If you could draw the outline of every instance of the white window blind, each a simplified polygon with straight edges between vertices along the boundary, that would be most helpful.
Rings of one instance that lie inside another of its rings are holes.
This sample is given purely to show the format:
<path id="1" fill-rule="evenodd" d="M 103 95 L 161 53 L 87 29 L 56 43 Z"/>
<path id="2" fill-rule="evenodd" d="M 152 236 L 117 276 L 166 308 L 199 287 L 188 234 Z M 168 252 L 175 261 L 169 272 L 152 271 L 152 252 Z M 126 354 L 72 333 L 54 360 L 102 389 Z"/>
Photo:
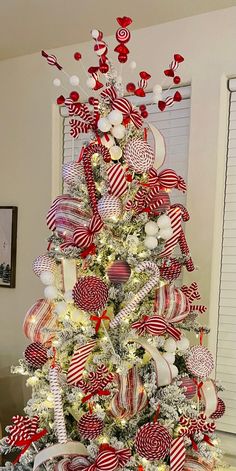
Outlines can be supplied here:
<path id="1" fill-rule="evenodd" d="M 166 158 L 162 168 L 172 168 L 187 181 L 188 167 L 188 154 L 189 138 L 190 116 L 190 102 L 191 86 L 178 87 L 183 97 L 182 101 L 174 104 L 172 107 L 168 107 L 164 112 L 159 112 L 157 105 L 152 103 L 152 93 L 147 93 L 145 99 L 136 97 L 132 97 L 132 102 L 137 105 L 145 102 L 149 115 L 147 120 L 159 129 L 165 138 L 166 146 Z M 63 152 L 62 161 L 67 162 L 77 158 L 84 142 L 88 141 L 88 134 L 80 134 L 78 138 L 74 140 L 70 135 L 70 129 L 69 122 L 71 118 L 67 116 L 67 111 L 65 107 L 61 107 L 61 114 L 63 121 Z M 185 205 L 186 201 L 186 195 L 177 190 L 173 190 L 171 194 L 171 199 L 172 203 L 178 202 Z M 150 131 L 147 138 L 153 147 L 153 138 Z"/>
<path id="2" fill-rule="evenodd" d="M 222 244 L 219 304 L 216 374 L 217 379 L 221 380 L 225 389 L 220 395 L 226 404 L 226 412 L 222 418 L 217 421 L 217 429 L 227 432 L 236 433 L 236 370 L 235 366 L 236 362 L 236 78 L 229 81 L 230 98 L 229 111 L 228 138 L 226 168 L 225 195 Z"/>

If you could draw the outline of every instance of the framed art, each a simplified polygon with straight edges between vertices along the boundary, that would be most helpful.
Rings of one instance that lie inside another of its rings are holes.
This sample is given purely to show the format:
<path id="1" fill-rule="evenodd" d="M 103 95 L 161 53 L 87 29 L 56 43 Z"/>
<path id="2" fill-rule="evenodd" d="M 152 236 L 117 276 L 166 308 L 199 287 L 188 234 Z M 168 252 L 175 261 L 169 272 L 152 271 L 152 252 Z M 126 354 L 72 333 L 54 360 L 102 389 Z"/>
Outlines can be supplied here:
<path id="1" fill-rule="evenodd" d="M 17 206 L 0 206 L 0 287 L 15 288 L 16 270 L 16 256 L 17 234 Z"/>

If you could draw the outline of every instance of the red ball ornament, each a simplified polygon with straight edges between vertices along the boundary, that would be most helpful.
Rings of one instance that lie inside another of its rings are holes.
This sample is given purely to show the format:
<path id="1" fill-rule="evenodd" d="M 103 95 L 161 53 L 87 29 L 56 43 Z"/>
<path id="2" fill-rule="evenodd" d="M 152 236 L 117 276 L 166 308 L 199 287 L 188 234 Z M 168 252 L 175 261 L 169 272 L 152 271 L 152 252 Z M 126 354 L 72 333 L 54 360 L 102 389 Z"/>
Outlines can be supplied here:
<path id="1" fill-rule="evenodd" d="M 141 116 L 145 119 L 148 117 L 148 113 L 146 110 L 141 112 Z"/>
<path id="2" fill-rule="evenodd" d="M 192 379 L 188 377 L 183 377 L 180 384 L 180 388 L 183 389 L 183 393 L 187 399 L 191 399 L 195 396 L 197 391 L 197 387 L 195 383 Z"/>
<path id="3" fill-rule="evenodd" d="M 214 419 L 218 419 L 222 417 L 224 415 L 226 407 L 224 401 L 220 398 L 218 398 L 217 408 L 216 409 L 213 414 L 211 414 L 210 418 Z"/>
<path id="4" fill-rule="evenodd" d="M 121 63 L 125 63 L 127 62 L 127 58 L 128 58 L 127 54 L 119 54 L 118 57 L 118 61 Z"/>
<path id="5" fill-rule="evenodd" d="M 143 104 L 139 106 L 140 111 L 142 112 L 146 110 L 146 105 Z"/>
<path id="6" fill-rule="evenodd" d="M 85 276 L 87 277 L 80 278 L 75 285 L 72 293 L 74 301 L 78 308 L 90 312 L 94 312 L 99 310 L 103 308 L 107 302 L 108 294 L 108 288 L 106 284 L 99 278 L 95 276 Z"/>
<path id="7" fill-rule="evenodd" d="M 135 84 L 131 82 L 130 82 L 126 85 L 126 89 L 128 93 L 132 93 L 134 92 L 136 87 L 135 88 Z"/>
<path id="8" fill-rule="evenodd" d="M 99 68 L 100 72 L 104 74 L 108 72 L 109 68 L 108 64 L 106 63 L 102 63 Z"/>
<path id="9" fill-rule="evenodd" d="M 92 440 L 98 437 L 102 432 L 104 425 L 103 421 L 96 414 L 88 412 L 82 416 L 78 423 L 78 431 L 80 435 L 83 439 L 87 439 Z"/>
<path id="10" fill-rule="evenodd" d="M 179 84 L 181 82 L 181 78 L 179 76 L 175 76 L 173 80 L 173 81 L 175 84 Z"/>
<path id="11" fill-rule="evenodd" d="M 135 447 L 138 454 L 148 460 L 151 461 L 163 459 L 169 454 L 172 439 L 167 429 L 163 426 L 156 423 L 147 423 L 142 426 L 138 431 L 135 438 Z"/>
<path id="12" fill-rule="evenodd" d="M 117 284 L 121 283 L 125 283 L 127 282 L 129 278 L 131 273 L 131 269 L 129 265 L 126 261 L 118 260 L 113 262 L 111 266 L 108 268 L 107 273 L 108 277 L 111 282 L 112 283 Z"/>
<path id="13" fill-rule="evenodd" d="M 79 99 L 79 93 L 76 91 L 72 91 L 70 94 L 70 98 L 75 102 L 77 102 Z"/>
<path id="14" fill-rule="evenodd" d="M 93 106 L 94 104 L 94 100 L 96 99 L 92 96 L 88 98 L 88 100 L 89 104 Z"/>
<path id="15" fill-rule="evenodd" d="M 24 352 L 24 357 L 27 363 L 34 368 L 39 368 L 41 367 L 46 363 L 48 359 L 47 354 L 47 349 L 41 344 L 37 342 L 34 342 L 28 346 Z"/>
<path id="16" fill-rule="evenodd" d="M 75 52 L 74 55 L 74 59 L 78 61 L 82 58 L 82 56 L 80 52 Z"/>
<path id="17" fill-rule="evenodd" d="M 65 101 L 65 97 L 62 95 L 60 95 L 57 99 L 57 103 L 58 105 L 62 105 Z"/>

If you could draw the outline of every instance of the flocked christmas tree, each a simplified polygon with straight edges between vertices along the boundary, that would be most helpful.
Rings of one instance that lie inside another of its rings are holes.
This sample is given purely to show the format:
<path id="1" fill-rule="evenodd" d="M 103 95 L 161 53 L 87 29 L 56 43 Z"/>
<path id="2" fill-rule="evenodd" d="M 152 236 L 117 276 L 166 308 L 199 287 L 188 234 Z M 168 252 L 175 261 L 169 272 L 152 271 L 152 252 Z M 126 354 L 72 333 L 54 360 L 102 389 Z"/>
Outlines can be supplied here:
<path id="1" fill-rule="evenodd" d="M 130 83 L 124 86 L 108 56 L 108 48 L 100 31 L 93 30 L 94 50 L 99 59 L 99 65 L 88 69 L 87 87 L 92 90 L 87 104 L 79 102 L 79 93 L 73 89 L 68 98 L 58 97 L 58 104 L 66 107 L 70 116 L 71 136 L 75 139 L 82 133 L 87 133 L 87 139 L 79 156 L 74 160 L 63 165 L 62 172 L 66 193 L 56 198 L 47 214 L 47 225 L 52 230 L 47 253 L 36 258 L 32 268 L 45 286 L 44 298 L 37 301 L 27 312 L 24 323 L 24 332 L 31 342 L 24 352 L 24 358 L 14 370 L 30 376 L 26 383 L 32 387 L 32 396 L 25 409 L 26 417 L 14 416 L 1 445 L 2 453 L 8 453 L 17 449 L 19 453 L 14 464 L 6 463 L 6 469 L 26 470 L 105 471 L 210 470 L 216 467 L 220 456 L 214 420 L 224 414 L 224 403 L 218 396 L 218 386 L 208 377 L 213 369 L 213 358 L 208 349 L 202 345 L 203 334 L 209 331 L 203 324 L 206 308 L 198 303 L 200 296 L 196 283 L 178 288 L 174 285 L 184 269 L 193 272 L 194 266 L 184 234 L 183 223 L 190 219 L 187 210 L 180 204 L 171 204 L 171 190 L 175 188 L 182 192 L 186 190 L 185 182 L 175 171 L 164 166 L 165 147 L 161 134 L 147 123 L 148 114 L 145 104 L 135 108 L 123 92 L 144 98 L 150 75 L 147 71 L 140 71 L 138 84 Z M 118 62 L 127 62 L 131 18 L 117 18 L 120 28 L 116 31 Z M 163 93 L 160 84 L 154 87 L 154 100 L 161 111 L 182 99 L 179 91 Z M 176 85 L 181 81 L 176 71 L 183 60 L 182 55 L 176 54 L 164 74 Z M 43 52 L 48 64 L 66 74 L 56 57 Z M 193 330 L 199 339 L 199 344 L 191 347 L 186 334 Z M 155 153 L 147 141 L 150 130 L 155 133 L 156 145 Z M 73 87 L 79 87 L 79 79 L 76 75 L 68 78 Z M 74 56 L 77 62 L 84 60 L 77 51 Z M 60 79 L 54 79 L 55 85 L 60 86 Z"/>

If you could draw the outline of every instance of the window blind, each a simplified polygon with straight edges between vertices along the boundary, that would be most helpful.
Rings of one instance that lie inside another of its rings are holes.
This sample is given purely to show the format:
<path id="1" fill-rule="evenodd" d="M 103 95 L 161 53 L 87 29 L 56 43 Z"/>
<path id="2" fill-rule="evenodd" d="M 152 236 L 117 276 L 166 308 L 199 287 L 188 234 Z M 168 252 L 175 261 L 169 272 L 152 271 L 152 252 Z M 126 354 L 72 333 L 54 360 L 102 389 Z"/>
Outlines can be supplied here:
<path id="1" fill-rule="evenodd" d="M 182 101 L 173 105 L 161 113 L 156 105 L 152 102 L 153 93 L 147 93 L 145 99 L 136 97 L 128 97 L 137 107 L 140 103 L 145 103 L 149 114 L 147 120 L 152 124 L 157 127 L 164 137 L 166 144 L 166 158 L 162 168 L 172 168 L 187 181 L 188 165 L 189 127 L 190 129 L 190 104 L 191 86 L 178 87 L 183 97 Z M 67 116 L 67 111 L 66 107 L 61 107 L 61 114 L 63 121 L 63 150 L 62 163 L 76 159 L 80 152 L 82 146 L 84 142 L 88 141 L 88 134 L 80 134 L 78 138 L 74 140 L 70 135 L 70 129 L 69 122 L 71 118 Z M 185 205 L 186 201 L 186 195 L 174 189 L 171 194 L 171 199 L 172 203 L 178 202 Z M 148 134 L 148 140 L 152 147 L 154 145 L 151 131 Z"/>
<path id="2" fill-rule="evenodd" d="M 221 381 L 225 389 L 220 395 L 226 404 L 226 412 L 222 418 L 217 421 L 217 428 L 225 432 L 236 433 L 236 370 L 235 366 L 236 362 L 236 79 L 231 79 L 229 83 L 230 98 L 229 103 L 229 112 L 227 154 L 226 167 L 225 194 L 223 225 L 221 265 L 219 301 L 218 330 L 216 368 L 216 378 Z"/>

